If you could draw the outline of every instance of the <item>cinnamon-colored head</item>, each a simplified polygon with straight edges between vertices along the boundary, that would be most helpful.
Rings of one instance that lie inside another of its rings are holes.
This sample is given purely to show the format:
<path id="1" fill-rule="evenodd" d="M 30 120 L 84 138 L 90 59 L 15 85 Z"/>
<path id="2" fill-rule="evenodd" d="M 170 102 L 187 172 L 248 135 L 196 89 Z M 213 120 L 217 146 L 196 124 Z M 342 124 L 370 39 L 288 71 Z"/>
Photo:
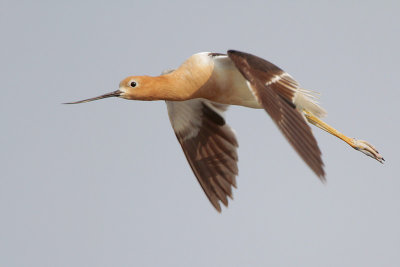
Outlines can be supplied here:
<path id="1" fill-rule="evenodd" d="M 162 91 L 165 84 L 160 77 L 142 76 L 131 76 L 122 80 L 119 85 L 119 91 L 121 91 L 120 97 L 131 100 L 159 100 L 159 91 Z"/>
<path id="2" fill-rule="evenodd" d="M 119 97 L 130 100 L 160 100 L 164 99 L 167 100 L 169 95 L 173 92 L 174 86 L 171 86 L 169 80 L 164 75 L 156 77 L 146 76 L 131 76 L 126 78 L 120 82 L 118 90 L 96 97 L 74 102 L 66 103 L 67 104 L 74 104 L 90 102 L 92 101 L 110 97 Z"/>

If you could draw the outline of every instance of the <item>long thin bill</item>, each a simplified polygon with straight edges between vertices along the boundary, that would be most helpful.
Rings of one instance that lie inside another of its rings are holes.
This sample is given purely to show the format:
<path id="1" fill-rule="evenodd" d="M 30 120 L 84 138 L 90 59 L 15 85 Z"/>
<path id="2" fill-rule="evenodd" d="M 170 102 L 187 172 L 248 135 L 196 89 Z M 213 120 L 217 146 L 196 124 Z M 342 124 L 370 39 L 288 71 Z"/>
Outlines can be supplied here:
<path id="1" fill-rule="evenodd" d="M 96 97 L 83 100 L 74 102 L 64 103 L 65 104 L 76 104 L 89 102 L 105 98 L 112 97 L 119 97 L 121 95 L 121 91 L 120 90 L 116 90 L 116 91 L 109 93 Z"/>

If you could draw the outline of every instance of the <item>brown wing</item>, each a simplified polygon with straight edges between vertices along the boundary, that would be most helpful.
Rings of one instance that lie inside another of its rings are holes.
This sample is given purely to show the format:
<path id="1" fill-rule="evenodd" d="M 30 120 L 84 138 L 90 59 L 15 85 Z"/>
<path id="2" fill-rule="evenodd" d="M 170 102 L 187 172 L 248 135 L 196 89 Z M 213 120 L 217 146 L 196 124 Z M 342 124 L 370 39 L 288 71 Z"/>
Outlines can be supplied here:
<path id="1" fill-rule="evenodd" d="M 232 50 L 228 50 L 228 55 L 240 72 L 249 83 L 250 88 L 259 102 L 271 117 L 281 131 L 300 156 L 322 181 L 325 179 L 324 165 L 321 156 L 321 152 L 308 124 L 306 122 L 303 116 L 296 108 L 294 101 L 295 94 L 298 89 L 298 84 L 291 76 L 273 64 L 265 60 L 250 54 Z"/>
<path id="2" fill-rule="evenodd" d="M 220 201 L 226 206 L 228 205 L 228 197 L 232 198 L 232 186 L 236 187 L 236 177 L 238 173 L 237 160 L 238 162 L 237 150 L 238 144 L 234 133 L 230 127 L 226 124 L 224 119 L 221 114 L 226 109 L 225 105 L 217 104 L 205 100 L 196 99 L 180 102 L 166 101 L 170 120 L 178 140 L 191 167 L 195 175 L 208 198 L 214 207 L 221 212 Z"/>

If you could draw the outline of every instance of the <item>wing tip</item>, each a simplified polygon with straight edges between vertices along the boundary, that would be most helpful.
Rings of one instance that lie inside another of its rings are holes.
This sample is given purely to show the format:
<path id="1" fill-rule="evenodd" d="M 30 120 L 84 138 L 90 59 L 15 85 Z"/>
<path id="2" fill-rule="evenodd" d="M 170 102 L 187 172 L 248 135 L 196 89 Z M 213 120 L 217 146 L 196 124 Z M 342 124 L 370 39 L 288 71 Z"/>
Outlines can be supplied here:
<path id="1" fill-rule="evenodd" d="M 325 185 L 326 183 L 327 185 L 327 180 L 325 176 L 325 173 L 318 175 L 319 180 Z"/>
<path id="2" fill-rule="evenodd" d="M 218 213 L 221 213 L 222 211 L 219 201 L 215 202 L 216 203 L 211 202 L 211 203 Z"/>

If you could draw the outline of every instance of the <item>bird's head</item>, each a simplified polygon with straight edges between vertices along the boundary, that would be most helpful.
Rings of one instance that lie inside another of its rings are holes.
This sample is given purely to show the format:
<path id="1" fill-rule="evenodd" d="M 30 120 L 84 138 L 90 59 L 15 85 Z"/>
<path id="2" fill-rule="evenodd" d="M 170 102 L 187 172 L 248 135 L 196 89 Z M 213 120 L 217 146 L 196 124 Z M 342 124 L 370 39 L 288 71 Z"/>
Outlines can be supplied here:
<path id="1" fill-rule="evenodd" d="M 100 96 L 79 101 L 67 103 L 65 104 L 73 104 L 84 103 L 105 98 L 114 97 L 118 97 L 130 100 L 158 100 L 157 93 L 157 87 L 158 89 L 163 82 L 159 79 L 163 76 L 156 77 L 144 76 L 131 76 L 122 80 L 119 85 L 119 89 L 115 91 L 108 93 L 104 94 Z"/>
<path id="2" fill-rule="evenodd" d="M 121 93 L 120 97 L 130 100 L 157 100 L 156 95 L 157 95 L 156 91 L 162 86 L 162 82 L 160 81 L 159 77 L 143 76 L 131 76 L 122 80 L 119 85 L 119 90 Z"/>

